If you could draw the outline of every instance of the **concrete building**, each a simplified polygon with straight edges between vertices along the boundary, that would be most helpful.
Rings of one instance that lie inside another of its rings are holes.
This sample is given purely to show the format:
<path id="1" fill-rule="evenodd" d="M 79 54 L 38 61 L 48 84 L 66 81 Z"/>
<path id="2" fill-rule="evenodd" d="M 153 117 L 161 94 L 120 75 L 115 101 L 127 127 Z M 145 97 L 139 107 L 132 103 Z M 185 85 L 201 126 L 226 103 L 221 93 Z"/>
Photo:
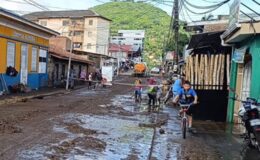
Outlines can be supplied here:
<path id="1" fill-rule="evenodd" d="M 0 8 L 0 79 L 0 91 L 7 90 L 8 87 L 20 84 L 27 85 L 32 89 L 36 89 L 42 87 L 47 86 L 48 82 L 47 65 L 47 61 L 49 46 L 49 39 L 50 37 L 58 35 L 59 33 L 45 27 L 41 26 L 10 12 Z"/>
<path id="2" fill-rule="evenodd" d="M 117 59 L 121 62 L 131 58 L 133 54 L 132 47 L 131 45 L 123 45 L 111 44 L 109 50 L 109 56 L 113 56 L 112 57 Z"/>
<path id="3" fill-rule="evenodd" d="M 144 48 L 145 32 L 144 30 L 119 30 L 118 32 L 118 36 L 112 36 L 110 42 L 113 44 L 129 45 L 133 46 L 133 51 L 136 52 L 140 49 L 142 52 Z"/>
<path id="4" fill-rule="evenodd" d="M 90 10 L 72 10 L 68 11 L 54 11 L 34 12 L 23 16 L 29 20 L 56 31 L 60 33 L 63 37 L 64 36 L 72 38 L 73 42 L 74 49 L 106 55 L 108 54 L 109 43 L 110 29 L 110 24 L 111 20 L 104 17 Z M 74 31 L 74 36 L 72 35 Z"/>
<path id="5" fill-rule="evenodd" d="M 237 26 L 232 32 L 226 31 L 222 36 L 224 44 L 232 46 L 233 48 L 231 67 L 230 85 L 230 89 L 234 90 L 239 96 L 244 101 L 247 97 L 256 98 L 259 102 L 260 88 L 260 82 L 259 84 L 260 76 L 260 55 L 259 57 L 260 50 L 259 46 L 260 40 L 260 22 L 256 21 L 257 22 L 246 21 L 248 22 L 240 22 Z M 230 98 L 228 109 L 228 116 L 227 118 L 229 122 L 238 122 L 238 111 L 242 104 L 231 99 Z M 231 91 L 229 97 L 235 97 L 235 93 Z"/>
<path id="6" fill-rule="evenodd" d="M 95 62 L 88 60 L 88 56 L 72 54 L 64 49 L 67 46 L 61 47 L 56 45 L 50 44 L 49 56 L 48 65 L 49 85 L 52 86 L 60 86 L 64 87 L 66 83 L 66 80 L 68 68 L 68 62 L 70 55 L 71 57 L 71 67 L 73 70 L 74 78 L 78 79 L 80 76 L 81 72 L 85 72 L 87 76 L 87 74 L 93 71 L 94 65 L 95 67 Z M 60 38 L 56 40 L 60 40 L 62 38 Z"/>

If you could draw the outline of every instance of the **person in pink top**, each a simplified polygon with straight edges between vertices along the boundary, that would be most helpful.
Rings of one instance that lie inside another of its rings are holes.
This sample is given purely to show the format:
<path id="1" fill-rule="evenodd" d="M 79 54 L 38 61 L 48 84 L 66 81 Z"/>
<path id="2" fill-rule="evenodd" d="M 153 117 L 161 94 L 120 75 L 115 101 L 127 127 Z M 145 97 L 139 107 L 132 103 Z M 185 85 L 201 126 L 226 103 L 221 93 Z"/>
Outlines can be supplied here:
<path id="1" fill-rule="evenodd" d="M 135 102 L 140 102 L 142 98 L 142 81 L 139 79 L 138 78 L 135 82 L 135 88 L 134 86 L 135 92 Z"/>

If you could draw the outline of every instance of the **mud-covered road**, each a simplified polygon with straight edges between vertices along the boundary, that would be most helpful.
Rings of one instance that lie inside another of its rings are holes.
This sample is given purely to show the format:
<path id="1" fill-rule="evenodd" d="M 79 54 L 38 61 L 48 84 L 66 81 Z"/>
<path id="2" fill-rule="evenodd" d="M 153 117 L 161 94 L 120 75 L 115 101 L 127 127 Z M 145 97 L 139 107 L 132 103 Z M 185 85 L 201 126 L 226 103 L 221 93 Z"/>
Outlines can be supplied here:
<path id="1" fill-rule="evenodd" d="M 217 160 L 225 159 L 229 160 L 246 159 L 260 159 L 260 154 L 254 151 L 248 151 L 241 156 L 240 152 L 241 146 L 239 139 L 235 137 L 231 134 L 230 127 L 220 123 L 206 122 L 196 122 L 194 127 L 198 130 L 196 134 L 188 134 L 187 139 L 183 140 L 181 136 L 180 121 L 177 117 L 177 109 L 170 106 L 161 105 L 160 108 L 149 113 L 147 108 L 146 101 L 141 104 L 135 104 L 132 95 L 132 87 L 119 85 L 114 85 L 113 87 L 103 88 L 99 88 L 95 90 L 88 90 L 84 88 L 72 92 L 68 94 L 57 95 L 40 99 L 34 99 L 6 106 L 0 106 L 0 159 L 7 160 L 61 160 L 65 159 L 72 160 L 118 160 L 122 159 L 127 160 L 173 160 L 177 159 L 194 160 Z M 116 80 L 121 83 L 133 83 L 135 79 L 127 77 L 122 77 Z M 164 135 L 159 132 L 160 128 L 164 130 Z"/>

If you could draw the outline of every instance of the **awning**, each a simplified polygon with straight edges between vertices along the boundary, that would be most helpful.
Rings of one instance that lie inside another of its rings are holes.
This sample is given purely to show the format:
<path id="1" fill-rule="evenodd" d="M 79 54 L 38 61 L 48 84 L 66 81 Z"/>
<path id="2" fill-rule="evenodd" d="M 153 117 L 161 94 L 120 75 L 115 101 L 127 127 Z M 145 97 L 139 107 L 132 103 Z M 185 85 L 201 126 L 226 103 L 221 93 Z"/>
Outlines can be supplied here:
<path id="1" fill-rule="evenodd" d="M 207 47 L 218 46 L 216 47 L 221 46 L 221 40 L 220 35 L 224 33 L 224 31 L 221 31 L 217 32 L 211 32 L 198 34 L 192 35 L 191 39 L 187 48 L 187 50 L 192 49 L 205 48 Z"/>

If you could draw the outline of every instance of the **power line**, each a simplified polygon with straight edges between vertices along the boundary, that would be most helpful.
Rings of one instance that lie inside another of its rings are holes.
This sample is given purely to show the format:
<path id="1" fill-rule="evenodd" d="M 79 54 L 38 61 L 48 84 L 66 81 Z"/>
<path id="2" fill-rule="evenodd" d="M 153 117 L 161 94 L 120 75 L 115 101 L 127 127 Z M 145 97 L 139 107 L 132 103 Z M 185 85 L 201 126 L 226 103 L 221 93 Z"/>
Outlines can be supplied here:
<path id="1" fill-rule="evenodd" d="M 260 5 L 260 3 L 255 0 L 251 0 L 254 2 L 259 5 Z"/>
<path id="2" fill-rule="evenodd" d="M 191 3 L 187 0 L 184 0 L 185 3 L 190 6 L 194 8 L 201 9 L 210 9 L 218 7 L 230 1 L 231 0 L 227 0 L 220 2 L 220 3 L 208 6 L 201 6 L 195 5 Z"/>
<path id="3" fill-rule="evenodd" d="M 4 0 L 2 1 L 7 1 L 7 2 L 19 4 L 30 5 L 31 7 L 31 4 L 29 4 L 26 2 L 19 1 L 15 0 Z M 43 5 L 46 7 L 56 9 L 72 10 L 78 10 L 76 9 L 70 8 L 66 8 L 54 6 L 48 5 Z M 25 11 L 28 12 L 32 12 L 30 11 Z"/>
<path id="4" fill-rule="evenodd" d="M 42 6 L 36 2 L 31 0 L 22 0 L 25 2 L 37 8 L 42 10 L 46 11 L 50 10 L 46 7 Z"/>
<path id="5" fill-rule="evenodd" d="M 243 3 L 241 2 L 242 5 L 253 12 L 259 16 L 260 16 L 260 14 L 254 10 Z"/>
<path id="6" fill-rule="evenodd" d="M 214 8 L 206 11 L 204 12 L 196 12 L 192 10 L 186 5 L 187 3 L 183 3 L 184 8 L 190 12 L 190 13 L 197 14 L 206 14 L 211 12 L 219 8 L 226 3 L 230 1 L 231 0 L 227 0 L 226 2 L 225 0 L 225 3 L 220 4 Z M 184 1 L 186 2 L 186 0 Z"/>
<path id="7" fill-rule="evenodd" d="M 47 11 L 49 11 L 49 8 L 45 6 L 40 4 L 33 0 L 26 0 L 28 1 L 35 5 L 40 7 Z"/>

